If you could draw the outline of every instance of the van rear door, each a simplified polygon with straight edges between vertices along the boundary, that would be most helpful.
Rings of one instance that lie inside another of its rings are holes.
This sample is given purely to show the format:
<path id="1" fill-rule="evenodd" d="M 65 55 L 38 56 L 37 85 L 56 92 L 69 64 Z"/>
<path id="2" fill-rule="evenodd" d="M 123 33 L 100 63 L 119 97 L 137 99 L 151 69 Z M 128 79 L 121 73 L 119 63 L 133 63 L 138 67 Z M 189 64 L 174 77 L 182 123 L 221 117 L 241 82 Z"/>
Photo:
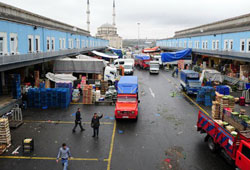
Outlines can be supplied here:
<path id="1" fill-rule="evenodd" d="M 248 142 L 242 140 L 239 148 L 236 155 L 236 166 L 241 170 L 249 170 L 250 164 L 250 143 L 246 143 Z"/>

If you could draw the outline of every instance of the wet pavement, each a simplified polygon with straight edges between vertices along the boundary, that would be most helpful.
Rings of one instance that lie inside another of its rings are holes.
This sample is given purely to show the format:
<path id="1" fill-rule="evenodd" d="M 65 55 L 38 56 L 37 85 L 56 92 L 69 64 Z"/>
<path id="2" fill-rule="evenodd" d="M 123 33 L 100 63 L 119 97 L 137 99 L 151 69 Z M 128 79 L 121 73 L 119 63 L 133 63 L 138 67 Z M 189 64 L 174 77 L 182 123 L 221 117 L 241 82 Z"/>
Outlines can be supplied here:
<path id="1" fill-rule="evenodd" d="M 53 170 L 62 169 L 61 164 L 56 164 L 55 159 L 58 149 L 62 142 L 66 142 L 71 149 L 72 154 L 75 160 L 70 161 L 69 170 L 102 170 L 109 169 L 109 162 L 111 170 L 166 170 L 170 169 L 177 170 L 234 170 L 231 166 L 227 164 L 219 154 L 214 154 L 210 152 L 204 140 L 205 135 L 199 134 L 196 130 L 196 122 L 199 109 L 178 91 L 171 73 L 161 71 L 159 75 L 150 75 L 146 70 L 138 70 L 134 73 L 139 77 L 140 104 L 139 109 L 139 117 L 137 122 L 131 121 L 119 121 L 115 123 L 113 119 L 114 106 L 98 106 L 72 105 L 67 109 L 51 109 L 47 110 L 29 109 L 24 112 L 24 119 L 29 120 L 17 129 L 11 131 L 13 142 L 8 152 L 3 155 L 6 157 L 0 157 L 0 170 L 7 170 L 13 169 L 22 170 Z M 14 149 L 21 144 L 22 139 L 26 137 L 32 137 L 35 141 L 35 149 L 33 153 L 29 155 L 23 155 L 21 148 L 18 155 L 11 154 Z M 99 112 L 104 114 L 100 131 L 100 136 L 97 140 L 92 138 L 92 130 L 89 123 L 94 112 Z M 82 111 L 83 120 L 86 131 L 82 132 L 78 129 L 76 133 L 72 134 L 73 123 L 74 119 L 73 114 L 79 106 Z M 25 156 L 23 158 L 18 156 Z"/>

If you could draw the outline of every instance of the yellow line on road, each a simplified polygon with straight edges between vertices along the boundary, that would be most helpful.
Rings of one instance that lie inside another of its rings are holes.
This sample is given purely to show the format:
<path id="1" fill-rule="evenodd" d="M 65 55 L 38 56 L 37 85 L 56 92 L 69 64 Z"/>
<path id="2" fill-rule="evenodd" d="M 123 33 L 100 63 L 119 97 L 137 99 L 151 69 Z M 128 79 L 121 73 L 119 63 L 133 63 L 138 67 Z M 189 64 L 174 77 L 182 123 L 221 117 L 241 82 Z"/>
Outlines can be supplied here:
<path id="1" fill-rule="evenodd" d="M 25 120 L 22 122 L 27 123 L 44 123 L 59 124 L 73 124 L 76 122 L 72 121 L 56 121 L 44 120 L 46 121 L 40 120 Z M 111 125 L 114 123 L 110 122 L 101 122 L 101 124 L 106 125 Z M 89 124 L 92 122 L 81 122 L 84 124 Z"/>
<path id="2" fill-rule="evenodd" d="M 182 94 L 187 98 L 195 105 L 202 111 L 209 116 L 210 116 L 200 105 L 193 100 L 186 94 L 183 92 Z"/>
<path id="3" fill-rule="evenodd" d="M 116 128 L 116 122 L 115 120 L 114 124 L 112 137 L 111 141 L 110 148 L 109 156 L 107 160 L 108 161 L 107 170 L 110 170 L 111 166 L 112 155 L 113 153 L 114 143 Z"/>
<path id="4" fill-rule="evenodd" d="M 208 113 L 197 103 L 192 99 L 184 92 L 181 93 L 188 99 L 202 111 L 209 116 L 210 116 L 209 113 Z M 171 81 L 171 83 L 175 85 L 175 89 L 176 87 L 178 90 L 178 86 L 174 83 L 164 75 L 165 78 L 169 81 Z"/>
<path id="5" fill-rule="evenodd" d="M 36 157 L 20 156 L 0 156 L 0 159 L 20 159 L 35 160 L 55 160 L 58 158 L 54 157 Z M 72 158 L 69 160 L 78 161 L 99 161 L 99 159 L 97 158 Z M 105 159 L 102 161 L 106 161 Z"/>

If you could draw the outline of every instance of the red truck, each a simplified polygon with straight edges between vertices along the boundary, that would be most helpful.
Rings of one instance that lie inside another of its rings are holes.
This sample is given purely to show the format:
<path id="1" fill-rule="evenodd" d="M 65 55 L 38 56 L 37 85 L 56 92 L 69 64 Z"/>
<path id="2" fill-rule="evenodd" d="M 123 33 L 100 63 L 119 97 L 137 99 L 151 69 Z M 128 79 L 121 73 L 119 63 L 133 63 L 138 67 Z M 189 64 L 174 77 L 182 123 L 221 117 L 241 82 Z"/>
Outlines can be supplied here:
<path id="1" fill-rule="evenodd" d="M 138 116 L 138 103 L 140 102 L 138 99 L 138 80 L 136 76 L 122 76 L 117 86 L 118 92 L 115 110 L 115 118 L 118 119 L 133 119 L 137 120 Z"/>
<path id="2" fill-rule="evenodd" d="M 201 111 L 199 111 L 198 118 L 197 126 L 197 130 L 201 132 L 202 133 L 207 133 L 205 140 L 208 144 L 209 149 L 213 152 L 220 150 L 227 160 L 241 170 L 249 170 L 250 168 L 250 130 L 240 131 L 238 131 L 238 133 L 236 137 L 234 136 L 221 125 L 220 125 L 214 120 L 209 116 Z"/>
<path id="3" fill-rule="evenodd" d="M 139 67 L 143 69 L 147 69 L 151 66 L 149 64 L 151 60 L 150 56 L 144 55 L 135 55 L 135 66 Z"/>

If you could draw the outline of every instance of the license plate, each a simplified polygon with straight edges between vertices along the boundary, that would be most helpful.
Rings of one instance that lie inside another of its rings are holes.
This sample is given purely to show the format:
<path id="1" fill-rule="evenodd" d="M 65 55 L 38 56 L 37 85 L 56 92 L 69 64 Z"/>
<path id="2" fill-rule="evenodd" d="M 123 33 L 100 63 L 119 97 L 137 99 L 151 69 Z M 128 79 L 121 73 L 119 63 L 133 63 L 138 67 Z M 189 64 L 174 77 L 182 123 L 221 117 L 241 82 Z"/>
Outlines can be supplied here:
<path id="1" fill-rule="evenodd" d="M 123 116 L 123 118 L 130 118 L 127 116 Z"/>

